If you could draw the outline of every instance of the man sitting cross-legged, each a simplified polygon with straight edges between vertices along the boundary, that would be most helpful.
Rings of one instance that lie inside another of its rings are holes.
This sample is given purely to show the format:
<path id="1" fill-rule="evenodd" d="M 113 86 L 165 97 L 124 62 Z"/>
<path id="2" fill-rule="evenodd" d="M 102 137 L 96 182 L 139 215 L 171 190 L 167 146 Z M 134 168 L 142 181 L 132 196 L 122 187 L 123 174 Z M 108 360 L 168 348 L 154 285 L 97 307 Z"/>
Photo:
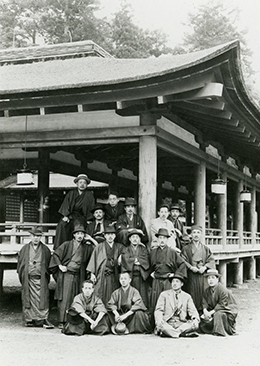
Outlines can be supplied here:
<path id="1" fill-rule="evenodd" d="M 147 310 L 145 306 L 138 290 L 130 286 L 131 280 L 130 274 L 127 272 L 120 274 L 120 281 L 121 287 L 113 292 L 111 297 L 107 305 L 108 313 L 110 320 L 113 325 L 111 330 L 115 334 L 142 333 L 150 333 L 151 329 L 148 315 L 145 310 Z M 118 327 L 118 323 L 124 323 L 127 327 L 123 328 L 125 332 L 119 332 L 123 327 Z"/>
<path id="2" fill-rule="evenodd" d="M 172 289 L 164 291 L 159 296 L 154 315 L 155 317 L 156 328 L 155 333 L 160 335 L 174 338 L 185 337 L 198 337 L 197 331 L 199 323 L 199 315 L 190 295 L 185 292 L 181 289 L 184 283 L 184 278 L 181 274 L 176 274 L 170 278 Z"/>
<path id="3" fill-rule="evenodd" d="M 73 302 L 71 306 L 67 312 L 67 322 L 63 328 L 62 332 L 67 335 L 75 335 L 92 334 L 101 335 L 109 333 L 109 329 L 106 309 L 102 301 L 99 297 L 94 294 L 94 286 L 92 280 L 87 280 L 83 282 L 82 288 L 82 292 L 74 298 Z"/>

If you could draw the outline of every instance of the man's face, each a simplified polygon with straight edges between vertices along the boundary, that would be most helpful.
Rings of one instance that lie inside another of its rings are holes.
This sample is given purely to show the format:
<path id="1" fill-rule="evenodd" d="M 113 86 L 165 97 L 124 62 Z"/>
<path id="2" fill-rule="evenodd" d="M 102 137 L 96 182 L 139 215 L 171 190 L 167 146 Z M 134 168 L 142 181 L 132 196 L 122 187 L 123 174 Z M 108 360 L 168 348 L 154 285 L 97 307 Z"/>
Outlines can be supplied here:
<path id="1" fill-rule="evenodd" d="M 160 235 L 158 237 L 158 243 L 161 248 L 164 248 L 167 244 L 168 238 L 166 236 Z"/>
<path id="2" fill-rule="evenodd" d="M 162 207 L 158 212 L 159 217 L 163 220 L 167 219 L 167 218 L 169 214 L 168 208 L 166 207 Z"/>
<path id="3" fill-rule="evenodd" d="M 127 215 L 131 215 L 134 214 L 135 210 L 135 206 L 133 205 L 127 205 L 126 207 L 125 205 L 125 210 Z"/>
<path id="4" fill-rule="evenodd" d="M 102 209 L 98 209 L 94 211 L 94 214 L 93 214 L 96 220 L 102 220 L 104 216 L 104 213 Z"/>
<path id="5" fill-rule="evenodd" d="M 134 234 L 130 236 L 129 239 L 130 243 L 134 245 L 135 246 L 137 245 L 141 242 L 140 237 L 138 234 Z"/>
<path id="6" fill-rule="evenodd" d="M 94 290 L 93 284 L 91 283 L 85 283 L 82 288 L 82 291 L 85 297 L 90 297 L 92 294 Z"/>
<path id="7" fill-rule="evenodd" d="M 131 283 L 131 279 L 128 273 L 122 273 L 121 275 L 120 273 L 120 277 L 119 280 L 122 287 L 126 287 Z"/>
<path id="8" fill-rule="evenodd" d="M 201 235 L 201 231 L 197 229 L 193 229 L 195 230 L 192 230 L 191 235 L 193 240 L 196 241 L 200 241 Z"/>
<path id="9" fill-rule="evenodd" d="M 87 187 L 87 183 L 85 179 L 79 179 L 77 183 L 76 183 L 78 188 L 80 191 L 84 191 Z"/>
<path id="10" fill-rule="evenodd" d="M 183 284 L 181 280 L 177 278 L 173 278 L 171 285 L 173 290 L 178 291 L 176 290 L 182 289 L 180 288 L 184 285 Z"/>
<path id="11" fill-rule="evenodd" d="M 104 236 L 107 242 L 110 244 L 114 242 L 116 235 L 115 233 L 105 233 Z"/>
<path id="12" fill-rule="evenodd" d="M 40 242 L 41 238 L 41 235 L 35 235 L 31 234 L 30 237 L 32 243 L 36 245 Z"/>
<path id="13" fill-rule="evenodd" d="M 115 207 L 119 201 L 118 197 L 116 195 L 112 194 L 110 194 L 108 200 L 108 201 L 111 206 L 111 207 Z"/>
<path id="14" fill-rule="evenodd" d="M 171 211 L 171 215 L 173 219 L 177 219 L 179 216 L 179 210 L 177 209 L 172 209 Z"/>
<path id="15" fill-rule="evenodd" d="M 207 277 L 207 281 L 209 286 L 212 287 L 214 287 L 218 282 L 218 277 L 214 275 L 211 275 Z"/>
<path id="16" fill-rule="evenodd" d="M 75 239 L 77 242 L 81 242 L 83 240 L 85 233 L 81 231 L 77 231 L 79 232 L 76 232 L 73 234 Z"/>

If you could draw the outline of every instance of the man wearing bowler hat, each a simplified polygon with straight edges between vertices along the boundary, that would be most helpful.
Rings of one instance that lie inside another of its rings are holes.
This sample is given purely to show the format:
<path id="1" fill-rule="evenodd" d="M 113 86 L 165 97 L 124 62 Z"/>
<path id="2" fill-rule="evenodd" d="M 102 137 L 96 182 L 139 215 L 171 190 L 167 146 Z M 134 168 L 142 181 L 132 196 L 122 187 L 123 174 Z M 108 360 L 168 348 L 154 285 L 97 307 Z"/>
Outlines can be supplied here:
<path id="1" fill-rule="evenodd" d="M 105 210 L 104 212 L 104 207 L 101 203 L 97 203 L 91 211 L 94 217 L 94 221 L 93 221 L 87 225 L 86 229 L 86 233 L 89 235 L 99 243 L 103 241 L 104 241 L 104 231 L 105 227 L 109 225 L 109 221 L 105 220 L 104 221 Z"/>
<path id="2" fill-rule="evenodd" d="M 206 283 L 205 279 L 203 275 L 208 269 L 215 269 L 215 261 L 210 249 L 205 245 L 201 241 L 202 227 L 198 225 L 193 225 L 191 228 L 191 241 L 189 245 L 184 246 L 182 250 L 181 255 L 184 260 L 187 267 L 188 272 L 188 276 L 187 287 L 185 287 L 187 291 L 192 297 L 196 307 L 200 314 L 202 313 L 202 301 L 204 290 L 206 287 Z"/>
<path id="3" fill-rule="evenodd" d="M 79 224 L 86 228 L 87 221 L 91 220 L 93 216 L 91 212 L 95 204 L 93 192 L 86 189 L 91 182 L 86 174 L 80 174 L 73 180 L 77 187 L 67 193 L 61 206 L 58 212 L 62 215 L 62 217 L 56 228 L 56 233 L 54 243 L 54 249 L 58 248 L 64 242 L 72 239 L 72 232 L 74 227 Z"/>
<path id="4" fill-rule="evenodd" d="M 137 229 L 141 229 L 144 234 L 142 238 L 142 243 L 146 244 L 147 246 L 148 240 L 148 236 L 145 224 L 141 217 L 136 212 L 135 213 L 137 204 L 135 199 L 131 197 L 129 197 L 125 199 L 124 207 L 125 205 L 125 213 L 119 216 L 118 219 L 116 226 L 117 232 L 117 241 L 122 244 L 126 246 L 130 245 L 129 244 L 128 237 L 128 230 L 133 228 Z"/>
<path id="5" fill-rule="evenodd" d="M 87 268 L 88 271 L 91 272 L 91 278 L 95 284 L 95 292 L 101 299 L 105 305 L 106 305 L 112 293 L 115 289 L 119 287 L 119 283 L 120 261 L 122 252 L 124 248 L 122 244 L 115 242 L 116 234 L 115 229 L 113 225 L 105 227 L 104 234 L 105 240 L 96 246 L 93 252 Z"/>
<path id="6" fill-rule="evenodd" d="M 152 285 L 151 302 L 151 313 L 153 313 L 159 296 L 161 292 L 165 290 L 170 289 L 171 286 L 168 278 L 173 276 L 175 274 L 180 274 L 185 278 L 187 274 L 186 266 L 184 261 L 176 250 L 167 246 L 167 243 L 169 236 L 168 230 L 164 228 L 160 228 L 157 234 L 158 242 L 159 246 L 151 251 L 150 255 L 151 265 L 151 275 L 153 279 Z"/>
<path id="7" fill-rule="evenodd" d="M 205 291 L 203 295 L 203 313 L 201 317 L 200 329 L 202 333 L 212 334 L 216 336 L 221 336 L 232 335 L 236 334 L 236 319 L 238 312 L 238 307 L 236 302 L 230 290 L 229 290 L 219 282 L 220 275 L 216 269 L 210 269 L 203 275 L 206 277 L 208 285 L 209 286 Z"/>
<path id="8" fill-rule="evenodd" d="M 73 231 L 73 239 L 65 242 L 56 249 L 53 254 L 50 265 L 50 269 L 56 282 L 57 282 L 54 297 L 57 301 L 58 311 L 59 327 L 62 329 L 66 319 L 66 311 L 71 304 L 73 299 L 80 291 L 82 282 L 90 276 L 86 271 L 86 269 L 95 245 L 89 240 L 85 241 L 84 237 L 85 235 L 85 228 L 81 225 L 76 225 Z"/>
<path id="9" fill-rule="evenodd" d="M 42 326 L 45 328 L 50 329 L 54 327 L 48 320 L 49 310 L 49 291 L 48 284 L 50 279 L 49 266 L 51 255 L 49 248 L 41 242 L 42 232 L 40 228 L 35 228 L 29 230 L 30 236 L 30 242 L 22 247 L 19 253 L 18 259 L 17 270 L 22 287 L 22 296 L 23 314 L 25 325 L 29 327 L 38 326 Z"/>
<path id="10" fill-rule="evenodd" d="M 171 289 L 162 292 L 158 299 L 155 311 L 155 320 L 156 326 L 155 333 L 159 335 L 175 338 L 184 337 L 198 337 L 196 330 L 198 329 L 199 321 L 199 316 L 191 296 L 181 289 L 186 279 L 180 274 L 176 274 L 169 278 L 171 284 Z"/>

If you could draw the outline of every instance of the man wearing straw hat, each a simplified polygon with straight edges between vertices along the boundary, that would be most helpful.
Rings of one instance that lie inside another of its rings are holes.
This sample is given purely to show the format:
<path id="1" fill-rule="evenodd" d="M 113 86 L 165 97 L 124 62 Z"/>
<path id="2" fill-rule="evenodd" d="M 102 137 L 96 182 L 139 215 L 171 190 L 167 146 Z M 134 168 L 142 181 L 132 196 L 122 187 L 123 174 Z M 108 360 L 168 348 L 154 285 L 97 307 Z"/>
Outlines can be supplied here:
<path id="1" fill-rule="evenodd" d="M 48 284 L 50 279 L 49 268 L 49 264 L 51 256 L 51 253 L 48 247 L 41 242 L 42 232 L 40 228 L 33 227 L 35 228 L 29 230 L 31 242 L 23 246 L 19 253 L 17 268 L 17 270 L 22 287 L 23 316 L 27 327 L 42 326 L 47 329 L 55 328 L 48 320 L 49 310 L 49 293 Z"/>
<path id="2" fill-rule="evenodd" d="M 87 188 L 91 181 L 86 174 L 79 174 L 74 180 L 75 185 L 76 184 L 77 188 L 72 190 L 67 193 L 61 206 L 58 212 L 62 215 L 62 217 L 56 228 L 56 233 L 54 243 L 54 250 L 60 246 L 64 242 L 72 239 L 72 232 L 75 225 L 80 224 L 85 228 L 88 220 L 91 220 L 93 216 L 91 212 L 95 204 L 94 200 L 94 196 L 92 191 L 88 191 Z"/>

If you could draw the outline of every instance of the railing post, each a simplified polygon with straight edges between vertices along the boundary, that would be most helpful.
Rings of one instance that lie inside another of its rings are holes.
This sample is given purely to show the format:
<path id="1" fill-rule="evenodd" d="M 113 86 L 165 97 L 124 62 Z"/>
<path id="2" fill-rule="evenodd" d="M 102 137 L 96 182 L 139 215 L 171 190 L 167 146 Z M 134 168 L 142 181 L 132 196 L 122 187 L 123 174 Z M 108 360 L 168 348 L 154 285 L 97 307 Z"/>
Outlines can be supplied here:
<path id="1" fill-rule="evenodd" d="M 251 194 L 250 213 L 250 229 L 251 233 L 252 247 L 255 247 L 256 241 L 256 188 L 254 185 L 251 190 Z"/>

